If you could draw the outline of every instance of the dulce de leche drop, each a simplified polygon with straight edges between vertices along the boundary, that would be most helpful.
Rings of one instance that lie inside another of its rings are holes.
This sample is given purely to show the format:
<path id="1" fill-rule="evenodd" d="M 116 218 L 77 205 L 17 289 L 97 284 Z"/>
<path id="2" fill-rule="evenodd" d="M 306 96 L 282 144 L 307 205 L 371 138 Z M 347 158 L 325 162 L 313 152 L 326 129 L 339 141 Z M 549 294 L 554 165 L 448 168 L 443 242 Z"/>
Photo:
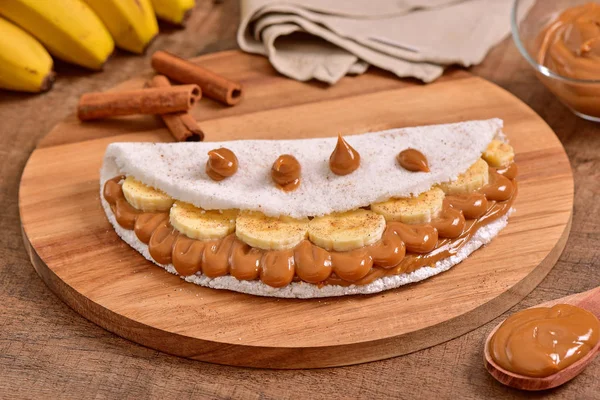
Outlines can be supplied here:
<path id="1" fill-rule="evenodd" d="M 271 171 L 271 175 L 273 180 L 279 188 L 285 191 L 293 191 L 299 186 L 300 182 L 301 166 L 297 159 L 293 155 L 284 154 L 277 158 L 277 159 L 273 164 Z"/>
<path id="2" fill-rule="evenodd" d="M 398 154 L 397 159 L 401 167 L 409 171 L 416 172 L 430 172 L 427 158 L 419 151 L 415 149 L 409 148 L 402 151 Z"/>
<path id="3" fill-rule="evenodd" d="M 206 166 L 206 172 L 209 177 L 215 181 L 220 181 L 235 174 L 238 168 L 238 160 L 234 153 L 230 150 L 226 148 L 218 148 L 220 149 L 215 149 L 208 152 L 209 157 Z"/>
<path id="4" fill-rule="evenodd" d="M 329 159 L 329 165 L 332 172 L 337 175 L 347 175 L 358 169 L 360 162 L 360 154 L 344 140 L 341 135 L 338 135 L 338 140 L 336 146 Z"/>

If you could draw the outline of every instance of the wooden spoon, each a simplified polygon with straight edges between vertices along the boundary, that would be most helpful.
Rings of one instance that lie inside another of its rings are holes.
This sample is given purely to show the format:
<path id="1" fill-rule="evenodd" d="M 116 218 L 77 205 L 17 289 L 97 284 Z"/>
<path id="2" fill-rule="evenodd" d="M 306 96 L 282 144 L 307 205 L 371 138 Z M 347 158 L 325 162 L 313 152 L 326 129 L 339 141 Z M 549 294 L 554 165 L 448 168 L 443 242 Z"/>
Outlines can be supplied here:
<path id="1" fill-rule="evenodd" d="M 508 386 L 522 390 L 535 391 L 553 388 L 563 384 L 577 376 L 594 358 L 600 350 L 600 342 L 584 357 L 566 368 L 546 377 L 530 377 L 514 373 L 506 370 L 496 364 L 492 358 L 489 351 L 489 343 L 493 335 L 501 324 L 499 324 L 488 336 L 485 343 L 484 354 L 484 363 L 487 370 L 496 380 Z M 588 291 L 561 298 L 543 303 L 534 307 L 551 307 L 557 304 L 567 304 L 577 306 L 587 310 L 594 314 L 596 317 L 600 318 L 600 287 Z"/>

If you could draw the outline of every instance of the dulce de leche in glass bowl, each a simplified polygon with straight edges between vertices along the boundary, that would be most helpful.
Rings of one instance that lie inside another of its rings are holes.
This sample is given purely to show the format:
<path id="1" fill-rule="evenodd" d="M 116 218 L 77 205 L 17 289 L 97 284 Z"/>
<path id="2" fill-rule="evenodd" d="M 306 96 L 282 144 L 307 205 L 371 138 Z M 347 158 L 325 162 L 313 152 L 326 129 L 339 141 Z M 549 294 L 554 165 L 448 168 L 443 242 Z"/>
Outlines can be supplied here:
<path id="1" fill-rule="evenodd" d="M 534 69 L 541 82 L 564 104 L 580 117 L 600 123 L 600 3 L 571 0 L 547 0 L 539 1 L 531 8 L 531 0 L 515 0 L 512 15 L 512 32 L 513 38 L 520 52 Z"/>

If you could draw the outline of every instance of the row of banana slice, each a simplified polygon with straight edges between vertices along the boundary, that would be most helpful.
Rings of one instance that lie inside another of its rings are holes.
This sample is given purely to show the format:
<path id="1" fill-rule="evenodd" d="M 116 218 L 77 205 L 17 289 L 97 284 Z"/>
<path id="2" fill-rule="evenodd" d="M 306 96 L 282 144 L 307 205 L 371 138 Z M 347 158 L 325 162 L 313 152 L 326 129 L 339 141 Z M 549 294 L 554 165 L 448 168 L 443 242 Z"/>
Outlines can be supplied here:
<path id="1" fill-rule="evenodd" d="M 122 188 L 126 199 L 134 208 L 148 212 L 169 211 L 171 225 L 180 232 L 193 239 L 204 240 L 214 240 L 222 238 L 234 232 L 238 238 L 253 247 L 269 250 L 277 250 L 291 248 L 308 237 L 311 242 L 327 250 L 348 251 L 375 243 L 382 237 L 387 221 L 398 221 L 409 224 L 428 223 L 440 213 L 445 195 L 466 194 L 479 189 L 488 183 L 489 166 L 496 167 L 507 166 L 514 158 L 513 149 L 508 144 L 494 140 L 480 159 L 454 181 L 442 184 L 416 197 L 406 198 L 396 198 L 383 202 L 371 204 L 370 210 L 361 209 L 314 218 L 293 219 L 286 217 L 270 217 L 254 211 L 222 210 L 204 210 L 187 203 L 175 201 L 169 196 L 130 177 L 125 178 Z"/>

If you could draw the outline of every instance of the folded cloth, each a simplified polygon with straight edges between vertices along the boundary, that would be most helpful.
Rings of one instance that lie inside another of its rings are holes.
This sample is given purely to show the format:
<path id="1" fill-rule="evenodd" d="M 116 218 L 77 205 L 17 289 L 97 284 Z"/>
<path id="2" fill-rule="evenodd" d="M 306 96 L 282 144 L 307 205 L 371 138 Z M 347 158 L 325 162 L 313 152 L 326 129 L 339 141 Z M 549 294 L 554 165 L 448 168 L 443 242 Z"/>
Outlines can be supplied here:
<path id="1" fill-rule="evenodd" d="M 510 14 L 512 0 L 259 0 L 242 0 L 242 16 L 238 36 L 238 42 L 243 51 L 266 55 L 276 70 L 289 77 L 303 81 L 315 79 L 333 84 L 346 74 L 362 74 L 370 64 L 389 71 L 400 77 L 414 77 L 428 83 L 441 76 L 446 65 L 457 64 L 467 67 L 481 62 L 491 47 L 503 39 L 510 32 Z M 530 8 L 536 0 L 526 0 L 523 8 Z"/>

